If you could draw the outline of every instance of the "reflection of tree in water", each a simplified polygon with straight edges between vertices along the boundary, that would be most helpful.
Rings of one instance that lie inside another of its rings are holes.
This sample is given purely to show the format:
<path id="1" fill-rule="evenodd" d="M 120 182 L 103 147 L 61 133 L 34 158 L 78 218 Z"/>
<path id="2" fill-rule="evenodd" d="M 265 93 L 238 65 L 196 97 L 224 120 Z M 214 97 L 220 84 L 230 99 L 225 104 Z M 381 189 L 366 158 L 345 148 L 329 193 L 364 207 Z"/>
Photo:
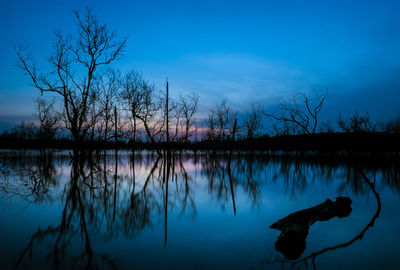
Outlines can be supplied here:
<path id="1" fill-rule="evenodd" d="M 293 155 L 291 156 L 274 156 L 264 159 L 259 159 L 259 162 L 266 162 L 268 165 L 263 166 L 268 168 L 268 172 L 272 175 L 272 181 L 278 183 L 283 182 L 286 191 L 290 194 L 291 198 L 295 198 L 306 190 L 308 186 L 316 182 L 327 186 L 328 187 L 336 185 L 340 194 L 349 191 L 360 195 L 369 193 L 370 188 L 361 176 L 359 172 L 352 166 L 354 158 L 349 157 L 311 156 L 299 156 Z M 378 183 L 383 186 L 387 186 L 393 190 L 398 190 L 400 193 L 400 179 L 399 160 L 395 158 L 385 158 L 381 157 L 373 158 L 367 156 L 359 162 L 359 167 L 369 175 L 374 185 L 378 176 L 382 180 Z M 339 183 L 338 180 L 343 182 Z"/>
<path id="2" fill-rule="evenodd" d="M 302 193 L 306 189 L 307 185 L 307 176 L 314 175 L 309 173 L 308 169 L 311 168 L 307 164 L 300 159 L 296 159 L 292 160 L 288 159 L 282 159 L 279 163 L 279 170 L 274 172 L 273 180 L 276 181 L 278 180 L 283 182 L 286 191 L 290 193 L 290 198 L 296 198 L 296 192 Z"/>
<path id="3" fill-rule="evenodd" d="M 243 179 L 243 183 L 241 186 L 246 193 L 247 193 L 247 197 L 251 200 L 253 206 L 257 205 L 260 201 L 260 185 L 264 178 L 263 174 L 266 166 L 265 162 L 258 162 L 256 155 L 249 155 L 248 158 L 236 158 L 230 167 L 231 168 L 236 179 Z"/>
<path id="4" fill-rule="evenodd" d="M 46 155 L 41 155 L 38 157 L 33 158 L 28 156 L 25 160 L 24 156 L 15 155 L 8 158 L 1 156 L 0 159 L 0 188 L 3 197 L 6 197 L 11 200 L 15 195 L 23 198 L 29 202 L 39 203 L 45 201 L 51 201 L 55 200 L 51 197 L 50 190 L 58 185 L 57 176 L 57 172 L 54 166 L 53 154 L 50 152 Z"/>
<path id="5" fill-rule="evenodd" d="M 115 268 L 111 260 L 105 255 L 98 255 L 94 253 L 91 242 L 90 234 L 99 230 L 96 227 L 100 225 L 99 217 L 95 211 L 96 208 L 89 201 L 95 197 L 90 196 L 91 190 L 97 189 L 93 182 L 93 172 L 91 169 L 87 174 L 84 166 L 86 162 L 81 156 L 74 156 L 72 162 L 70 176 L 70 180 L 65 186 L 62 199 L 64 203 L 60 225 L 54 226 L 49 226 L 46 230 L 39 229 L 32 237 L 29 243 L 20 256 L 15 266 L 24 268 L 24 263 L 31 261 L 31 258 L 35 244 L 40 241 L 44 240 L 44 238 L 51 237 L 53 241 L 52 248 L 46 256 L 47 260 L 52 264 L 54 268 L 81 268 L 92 269 L 96 268 L 100 265 Z M 84 247 L 80 253 L 72 255 L 69 248 L 74 238 L 80 236 Z"/>
<path id="6" fill-rule="evenodd" d="M 115 268 L 116 266 L 108 256 L 96 253 L 92 244 L 93 238 L 101 238 L 107 241 L 117 237 L 122 232 L 125 237 L 133 238 L 146 228 L 151 226 L 161 216 L 165 229 L 164 242 L 166 246 L 167 236 L 168 210 L 178 210 L 181 215 L 189 214 L 193 219 L 196 215 L 194 199 L 194 193 L 191 187 L 193 181 L 185 169 L 182 155 L 168 153 L 162 156 L 150 156 L 145 160 L 132 155 L 129 166 L 130 173 L 123 172 L 119 174 L 119 167 L 120 157 L 115 155 L 113 159 L 109 156 L 95 156 L 91 158 L 76 155 L 71 162 L 70 180 L 65 184 L 61 198 L 63 205 L 60 224 L 54 226 L 50 226 L 46 229 L 39 228 L 33 235 L 27 246 L 20 255 L 17 266 L 23 268 L 31 260 L 34 249 L 41 242 L 51 240 L 52 248 L 48 253 L 46 257 L 55 268 Z M 142 167 L 150 164 L 150 170 L 144 181 L 137 182 L 135 166 Z M 78 238 L 82 239 L 81 253 L 77 254 L 78 248 L 73 242 Z M 27 175 L 19 170 L 19 178 L 26 179 Z M 52 174 L 41 170 L 42 178 Z M 17 188 L 24 191 L 24 185 L 19 182 Z M 20 191 L 21 198 L 26 199 Z M 11 186 L 3 186 L 5 190 Z"/>
<path id="7" fill-rule="evenodd" d="M 131 192 L 127 199 L 126 203 L 127 207 L 123 208 L 120 213 L 119 217 L 123 222 L 123 230 L 125 235 L 129 237 L 133 237 L 136 233 L 151 225 L 150 212 L 154 209 L 155 199 L 153 194 L 147 192 L 147 186 L 151 178 L 154 174 L 154 172 L 158 166 L 160 158 L 157 158 L 153 165 L 149 174 L 147 177 L 143 186 L 140 190 L 136 190 L 135 167 L 135 159 L 131 160 L 132 177 L 131 181 L 132 185 Z"/>
<path id="8" fill-rule="evenodd" d="M 0 175 L 5 177 L 9 175 L 10 173 L 10 172 L 7 165 L 4 161 L 0 161 Z"/>
<path id="9" fill-rule="evenodd" d="M 208 190 L 211 196 L 215 197 L 224 210 L 228 203 L 232 203 L 233 210 L 236 215 L 235 194 L 239 188 L 246 192 L 249 199 L 253 205 L 259 204 L 260 184 L 263 178 L 261 175 L 263 172 L 263 163 L 255 162 L 255 159 L 244 159 L 232 156 L 232 152 L 227 155 L 220 155 L 216 156 L 212 155 L 206 155 L 201 161 L 202 174 L 207 176 L 208 184 Z"/>
<path id="10" fill-rule="evenodd" d="M 396 190 L 399 194 L 400 192 L 400 162 L 397 160 L 396 159 L 393 163 L 389 164 L 389 165 L 386 169 L 382 171 L 382 176 L 386 181 L 385 185 L 386 184 L 391 190 Z"/>
<path id="11" fill-rule="evenodd" d="M 308 268 L 309 262 L 310 260 L 312 265 L 313 269 L 317 269 L 315 261 L 317 257 L 327 252 L 347 247 L 357 241 L 362 239 L 367 231 L 372 228 L 376 220 L 379 216 L 381 211 L 381 201 L 378 193 L 375 188 L 375 184 L 368 179 L 364 172 L 357 167 L 354 167 L 350 170 L 348 170 L 349 177 L 357 181 L 361 178 L 370 189 L 376 198 L 377 205 L 377 209 L 375 213 L 371 219 L 363 228 L 360 233 L 351 239 L 345 242 L 332 246 L 324 248 L 315 252 L 313 252 L 309 255 L 299 259 L 292 261 L 286 259 L 270 260 L 266 260 L 262 263 L 270 264 L 277 263 L 283 264 L 287 263 L 291 265 L 291 267 L 297 269 L 304 268 Z M 353 188 L 357 187 L 358 189 L 360 186 L 358 182 L 356 185 L 352 185 Z M 356 176 L 353 174 L 359 174 Z"/>
<path id="12" fill-rule="evenodd" d="M 171 180 L 175 185 L 175 189 L 176 201 L 178 201 L 181 206 L 179 212 L 181 216 L 185 214 L 183 213 L 189 212 L 192 219 L 196 219 L 197 213 L 194 199 L 195 193 L 193 187 L 194 183 L 194 179 L 186 170 L 183 162 L 184 162 L 182 155 L 177 155 L 173 154 L 172 157 L 172 163 L 173 161 Z"/>
<path id="13" fill-rule="evenodd" d="M 230 191 L 231 191 L 227 174 L 226 169 L 226 161 L 208 156 L 206 156 L 202 161 L 202 172 L 207 176 L 208 184 L 208 189 L 210 194 L 215 196 L 218 201 L 221 202 L 223 208 L 225 209 L 226 205 L 230 199 L 231 194 Z"/>
<path id="14" fill-rule="evenodd" d="M 18 155 L 0 158 L 2 176 L 0 178 L 1 196 L 17 195 L 30 202 L 40 203 L 48 199 L 54 201 L 60 198 L 63 206 L 59 224 L 43 229 L 38 229 L 21 255 L 19 266 L 23 267 L 40 243 L 51 241 L 52 248 L 47 257 L 54 266 L 67 267 L 66 262 L 73 264 L 68 266 L 76 268 L 83 266 L 90 268 L 97 266 L 115 268 L 114 263 L 106 255 L 96 253 L 92 243 L 94 239 L 112 240 L 122 234 L 131 240 L 148 228 L 158 224 L 164 224 L 164 243 L 167 244 L 168 214 L 172 212 L 194 219 L 197 214 L 195 202 L 196 188 L 195 174 L 189 170 L 187 165 L 192 166 L 207 178 L 209 195 L 217 201 L 223 208 L 228 207 L 236 211 L 235 199 L 238 193 L 244 194 L 254 206 L 260 202 L 260 185 L 272 176 L 272 181 L 283 179 L 283 183 L 294 194 L 299 194 L 316 180 L 321 180 L 329 186 L 335 184 L 340 176 L 345 179 L 341 188 L 363 193 L 370 192 L 367 184 L 356 170 L 347 167 L 348 162 L 334 159 L 264 156 L 255 154 L 243 156 L 238 153 L 187 156 L 183 154 L 171 152 L 163 155 L 145 154 L 140 153 L 112 155 L 95 155 L 90 158 L 78 156 L 71 160 L 65 156 L 46 160 L 42 158 Z M 398 171 L 395 166 L 367 164 L 362 168 L 375 178 L 377 174 L 397 176 L 381 184 L 398 189 Z M 58 196 L 56 188 L 60 185 L 63 171 L 70 169 L 69 179 L 64 185 L 62 196 Z M 75 246 L 78 238 L 82 239 L 81 251 L 79 255 Z"/>
<path id="15" fill-rule="evenodd" d="M 339 187 L 338 188 L 340 192 L 344 191 L 348 188 L 353 192 L 356 194 L 363 194 L 367 193 L 369 188 L 366 184 L 364 179 L 357 168 L 348 164 L 344 169 L 343 167 L 343 171 L 338 173 L 342 179 L 345 179 L 345 181 L 341 183 Z M 371 176 L 372 174 L 375 180 L 376 173 L 375 171 L 371 171 Z"/>

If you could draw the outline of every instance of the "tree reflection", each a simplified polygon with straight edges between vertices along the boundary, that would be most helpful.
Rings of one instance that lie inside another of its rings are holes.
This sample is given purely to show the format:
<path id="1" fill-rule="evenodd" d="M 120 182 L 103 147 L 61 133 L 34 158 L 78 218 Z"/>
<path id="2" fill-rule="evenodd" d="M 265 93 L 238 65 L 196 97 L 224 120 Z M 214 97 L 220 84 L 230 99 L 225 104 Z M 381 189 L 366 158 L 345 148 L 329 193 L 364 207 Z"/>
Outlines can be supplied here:
<path id="1" fill-rule="evenodd" d="M 8 159 L 0 159 L 0 176 L 2 175 L 2 181 L 0 181 L 0 189 L 2 190 L 2 194 L 10 199 L 15 196 L 21 197 L 31 203 L 39 203 L 45 201 L 53 201 L 49 193 L 50 189 L 58 185 L 57 174 L 54 164 L 53 156 L 51 154 L 47 155 L 41 155 L 37 158 L 32 160 L 34 162 L 20 162 L 20 157 L 15 157 Z"/>
<path id="2" fill-rule="evenodd" d="M 89 190 L 92 191 L 96 189 L 96 185 L 92 181 L 93 167 L 89 166 L 88 172 L 86 174 L 84 158 L 75 155 L 72 161 L 72 166 L 70 174 L 70 181 L 65 185 L 63 199 L 64 203 L 60 225 L 54 226 L 50 226 L 44 230 L 39 229 L 31 238 L 30 242 L 21 254 L 16 265 L 16 269 L 20 266 L 24 269 L 24 264 L 27 260 L 31 262 L 34 244 L 40 241 L 47 237 L 51 237 L 53 240 L 52 248 L 49 252 L 46 257 L 54 268 L 79 268 L 94 269 L 100 266 L 107 266 L 114 268 L 112 261 L 105 255 L 96 255 L 93 250 L 89 234 L 91 227 L 96 227 L 97 222 L 96 218 L 95 209 L 89 202 L 91 198 Z M 68 254 L 68 249 L 74 237 L 80 236 L 82 241 L 83 249 L 80 253 L 74 255 L 66 261 Z"/>
<path id="3" fill-rule="evenodd" d="M 191 187 L 192 180 L 185 168 L 182 154 L 167 153 L 163 155 L 151 156 L 144 160 L 132 155 L 130 159 L 130 173 L 123 172 L 119 174 L 119 168 L 125 169 L 125 164 L 120 164 L 120 156 L 116 153 L 112 159 L 109 155 L 93 156 L 74 155 L 70 163 L 70 176 L 63 189 L 61 199 L 63 206 L 59 224 L 50 226 L 45 229 L 39 228 L 32 236 L 28 244 L 21 253 L 16 264 L 16 268 L 23 268 L 32 261 L 32 255 L 42 242 L 50 240 L 52 248 L 46 255 L 47 261 L 55 268 L 84 268 L 88 269 L 105 268 L 115 268 L 117 264 L 106 254 L 98 254 L 92 244 L 92 240 L 100 236 L 110 240 L 122 233 L 129 238 L 133 238 L 147 227 L 151 227 L 158 217 L 163 216 L 164 226 L 164 245 L 167 246 L 168 211 L 179 206 L 181 215 L 188 213 L 193 219 L 196 215 L 196 208 Z M 22 180 L 14 186 L 9 185 L 10 181 L 2 181 L 2 188 L 7 194 L 14 190 L 20 198 L 28 199 L 25 194 L 43 195 L 49 193 L 49 189 L 40 188 L 39 182 L 54 185 L 57 175 L 50 163 L 40 162 L 44 166 L 28 172 L 23 166 L 19 171 L 18 178 Z M 152 164 L 145 180 L 137 184 L 136 162 L 143 162 L 147 165 Z M 81 239 L 80 252 L 78 250 L 76 239 Z M 26 188 L 29 192 L 25 192 L 26 181 L 32 181 L 31 185 Z M 2 163 L 2 171 L 7 172 L 6 165 Z"/>
<path id="4" fill-rule="evenodd" d="M 121 236 L 127 239 L 134 239 L 147 229 L 154 227 L 164 229 L 163 235 L 158 241 L 167 248 L 168 242 L 168 228 L 169 216 L 177 214 L 194 222 L 197 216 L 196 197 L 201 194 L 204 180 L 207 195 L 212 202 L 238 216 L 245 198 L 251 206 L 256 207 L 262 204 L 261 187 L 268 182 L 283 186 L 290 198 L 300 197 L 303 192 L 316 181 L 328 188 L 336 188 L 339 193 L 351 192 L 358 194 L 367 194 L 372 190 L 378 201 L 378 210 L 374 217 L 363 232 L 349 243 L 326 249 L 290 263 L 301 267 L 327 251 L 346 246 L 361 238 L 373 224 L 380 211 L 380 201 L 374 186 L 381 184 L 399 192 L 398 163 L 382 161 L 365 162 L 357 168 L 346 160 L 337 158 L 261 155 L 255 153 L 243 155 L 237 152 L 190 155 L 182 152 L 166 151 L 160 155 L 156 153 L 126 153 L 121 151 L 114 153 L 98 153 L 90 156 L 79 154 L 36 155 L 28 153 L 0 153 L 0 198 L 2 202 L 17 199 L 33 204 L 40 204 L 44 202 L 60 205 L 59 218 L 55 223 L 45 228 L 38 228 L 23 249 L 16 264 L 17 268 L 25 268 L 37 254 L 45 253 L 48 264 L 55 268 L 116 268 L 118 264 L 111 251 L 100 252 L 99 239 L 110 242 Z M 364 170 L 370 177 L 371 181 L 365 177 Z M 51 248 L 44 250 L 49 242 Z M 374 180 L 383 177 L 382 181 Z"/>
<path id="5" fill-rule="evenodd" d="M 252 159 L 246 160 L 234 155 L 231 151 L 228 155 L 206 155 L 201 161 L 202 174 L 207 177 L 208 185 L 208 190 L 211 196 L 216 198 L 221 205 L 222 209 L 226 209 L 226 204 L 230 201 L 232 205 L 233 213 L 236 215 L 235 193 L 240 189 L 246 192 L 248 199 L 252 202 L 253 206 L 259 204 L 260 185 L 263 180 L 263 172 L 266 164 L 256 162 Z"/>

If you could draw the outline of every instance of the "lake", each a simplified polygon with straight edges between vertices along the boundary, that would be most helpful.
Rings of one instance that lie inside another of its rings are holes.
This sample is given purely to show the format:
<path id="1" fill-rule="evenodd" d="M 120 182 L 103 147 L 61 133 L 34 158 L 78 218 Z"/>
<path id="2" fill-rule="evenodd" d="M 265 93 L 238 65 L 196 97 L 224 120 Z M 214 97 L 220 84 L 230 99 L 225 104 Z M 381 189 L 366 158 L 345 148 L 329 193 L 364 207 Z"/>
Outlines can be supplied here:
<path id="1" fill-rule="evenodd" d="M 135 153 L 120 151 L 117 156 L 113 152 L 101 153 L 90 158 L 77 157 L 68 152 L 56 152 L 42 156 L 39 152 L 2 150 L 0 156 L 0 263 L 2 269 L 131 269 L 135 268 L 144 269 L 400 269 L 400 164 L 397 159 L 384 157 L 376 159 L 366 156 L 352 160 L 348 158 L 320 156 L 242 154 L 236 153 L 210 154 L 170 153 L 161 156 L 150 152 Z M 277 221 L 280 229 L 269 227 Z"/>

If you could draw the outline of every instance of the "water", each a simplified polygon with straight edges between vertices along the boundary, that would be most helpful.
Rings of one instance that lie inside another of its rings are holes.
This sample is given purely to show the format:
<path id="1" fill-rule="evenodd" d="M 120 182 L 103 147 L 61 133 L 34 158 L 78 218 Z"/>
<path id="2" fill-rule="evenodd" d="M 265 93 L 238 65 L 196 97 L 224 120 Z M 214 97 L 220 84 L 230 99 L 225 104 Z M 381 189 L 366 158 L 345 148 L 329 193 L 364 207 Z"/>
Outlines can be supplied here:
<path id="1" fill-rule="evenodd" d="M 117 157 L 111 152 L 88 159 L 74 158 L 67 152 L 59 152 L 43 159 L 38 152 L 23 152 L 1 151 L 0 157 L 0 264 L 2 269 L 78 269 L 85 268 L 116 269 L 310 269 L 400 269 L 400 215 L 400 173 L 397 161 L 371 160 L 367 157 L 355 163 L 326 158 L 270 157 L 258 155 L 220 155 L 213 157 L 205 154 L 158 156 L 151 153 L 138 153 L 120 152 Z M 298 258 L 291 260 L 275 249 L 275 244 L 281 232 L 268 226 L 292 213 L 321 204 L 328 199 L 334 201 L 339 196 L 352 199 L 350 215 L 340 218 L 334 217 L 324 221 L 317 221 L 308 228 L 305 249 Z"/>

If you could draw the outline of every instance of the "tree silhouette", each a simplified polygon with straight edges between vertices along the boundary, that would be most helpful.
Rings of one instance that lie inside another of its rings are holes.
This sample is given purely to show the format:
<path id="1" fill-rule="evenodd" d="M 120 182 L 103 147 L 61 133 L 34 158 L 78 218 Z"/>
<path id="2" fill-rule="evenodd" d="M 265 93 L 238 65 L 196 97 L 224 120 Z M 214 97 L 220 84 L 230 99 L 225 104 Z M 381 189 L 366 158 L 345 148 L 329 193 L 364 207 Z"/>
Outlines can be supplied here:
<path id="1" fill-rule="evenodd" d="M 90 108 L 94 103 L 96 99 L 95 86 L 96 77 L 103 67 L 107 66 L 116 60 L 121 54 L 125 46 L 127 39 L 117 40 L 117 34 L 109 30 L 106 24 L 101 24 L 89 8 L 83 17 L 75 10 L 78 31 L 76 36 L 64 35 L 60 31 L 55 31 L 55 41 L 53 47 L 53 52 L 48 59 L 51 66 L 51 72 L 47 74 L 42 73 L 30 56 L 25 55 L 23 48 L 17 48 L 18 64 L 26 73 L 31 80 L 35 88 L 39 89 L 41 93 L 47 92 L 54 93 L 60 96 L 62 100 L 63 108 L 62 114 L 66 123 L 66 127 L 70 132 L 77 146 L 86 139 L 88 131 L 95 124 L 89 119 Z"/>
<path id="2" fill-rule="evenodd" d="M 287 101 L 280 101 L 280 115 L 278 115 L 267 113 L 263 113 L 267 116 L 283 124 L 286 129 L 292 129 L 293 133 L 299 133 L 312 134 L 316 133 L 319 120 L 318 115 L 321 110 L 327 96 L 328 92 L 327 90 L 322 93 L 317 93 L 312 97 L 307 96 L 306 94 L 302 92 L 298 93 L 291 98 Z"/>

